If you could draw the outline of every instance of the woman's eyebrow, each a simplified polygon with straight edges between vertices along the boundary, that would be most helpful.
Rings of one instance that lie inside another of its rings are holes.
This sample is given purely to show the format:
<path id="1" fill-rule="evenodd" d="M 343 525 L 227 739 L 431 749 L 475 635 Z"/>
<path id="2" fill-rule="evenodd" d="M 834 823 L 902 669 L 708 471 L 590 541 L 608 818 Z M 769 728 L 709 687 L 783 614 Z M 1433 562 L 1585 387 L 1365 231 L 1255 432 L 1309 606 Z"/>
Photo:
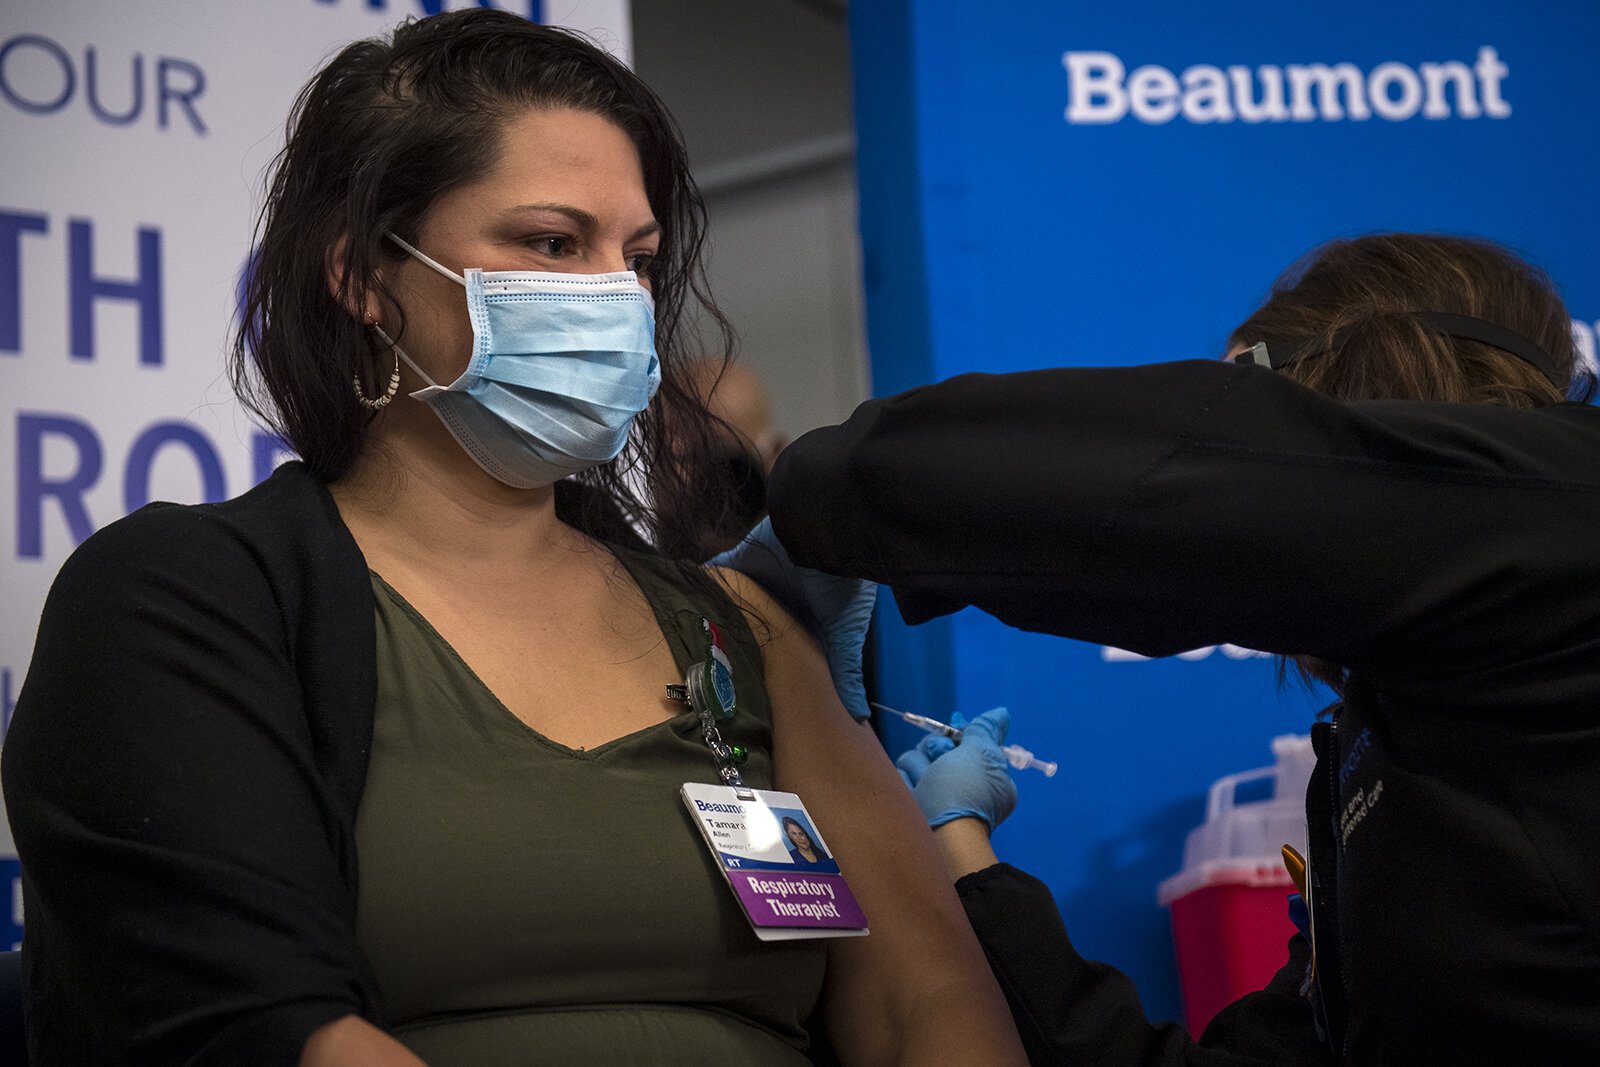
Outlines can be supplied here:
<path id="1" fill-rule="evenodd" d="M 599 228 L 600 222 L 597 216 L 586 210 L 572 205 L 550 202 L 518 205 L 506 210 L 502 215 L 508 218 L 523 214 L 550 212 L 565 216 L 573 221 L 578 227 L 586 232 L 593 232 Z M 660 222 L 653 219 L 630 234 L 627 240 L 631 242 L 660 232 L 662 228 Z"/>
<path id="2" fill-rule="evenodd" d="M 557 203 L 530 203 L 516 206 L 508 209 L 503 213 L 504 217 L 541 212 L 550 212 L 566 216 L 584 230 L 591 231 L 598 228 L 600 220 L 593 214 L 579 207 Z"/>

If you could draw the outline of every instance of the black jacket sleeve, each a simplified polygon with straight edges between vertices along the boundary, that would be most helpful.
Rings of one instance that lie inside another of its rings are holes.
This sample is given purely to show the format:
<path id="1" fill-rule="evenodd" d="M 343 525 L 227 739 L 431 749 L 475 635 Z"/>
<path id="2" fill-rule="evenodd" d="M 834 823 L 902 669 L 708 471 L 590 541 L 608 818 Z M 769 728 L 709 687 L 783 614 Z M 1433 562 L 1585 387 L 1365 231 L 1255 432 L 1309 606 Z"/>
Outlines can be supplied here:
<path id="1" fill-rule="evenodd" d="M 204 509 L 157 506 L 136 513 L 90 538 L 66 563 L 47 598 L 33 659 L 2 754 L 5 800 L 22 860 L 28 910 L 24 954 L 35 1063 L 283 1064 L 297 1062 L 305 1038 L 320 1025 L 349 1013 L 372 1014 L 374 996 L 355 945 L 353 889 L 340 874 L 337 805 L 318 771 L 284 605 L 245 536 Z"/>
<path id="2" fill-rule="evenodd" d="M 962 877 L 955 887 L 1014 1016 L 1032 1065 L 1096 1064 L 1111 1067 L 1178 1067 L 1263 1067 L 1290 1064 L 1333 1064 L 1332 1051 L 1316 1037 L 1310 1005 L 1297 991 L 1310 955 L 1302 937 L 1290 939 L 1290 960 L 1264 991 L 1248 995 L 1216 1015 L 1197 1044 L 1176 1024 L 1153 1025 L 1146 1019 L 1132 980 L 1110 966 L 1083 959 L 1072 946 L 1049 889 L 1027 873 L 1002 863 Z"/>
<path id="3" fill-rule="evenodd" d="M 1222 641 L 1276 653 L 1317 655 L 1352 667 L 1381 668 L 1403 651 L 1408 664 L 1430 660 L 1444 678 L 1488 658 L 1498 662 L 1548 651 L 1531 631 L 1525 649 L 1503 624 L 1519 612 L 1579 611 L 1569 590 L 1585 571 L 1582 524 L 1600 517 L 1594 457 L 1600 445 L 1596 412 L 1572 404 L 1529 412 L 1484 405 L 1405 402 L 1338 403 L 1263 368 L 1193 361 L 1139 367 L 967 375 L 861 406 L 846 423 L 805 434 L 781 455 L 769 487 L 773 527 L 798 564 L 889 584 L 911 623 L 974 604 L 1010 624 L 1160 656 Z"/>

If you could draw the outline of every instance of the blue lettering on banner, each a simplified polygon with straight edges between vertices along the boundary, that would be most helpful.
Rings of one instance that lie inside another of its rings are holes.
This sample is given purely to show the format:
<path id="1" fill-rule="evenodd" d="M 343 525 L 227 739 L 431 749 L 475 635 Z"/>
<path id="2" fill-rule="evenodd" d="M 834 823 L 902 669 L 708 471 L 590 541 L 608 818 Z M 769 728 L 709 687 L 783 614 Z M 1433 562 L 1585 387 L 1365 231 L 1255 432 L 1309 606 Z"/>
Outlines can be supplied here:
<path id="1" fill-rule="evenodd" d="M 70 354 L 73 359 L 90 360 L 94 358 L 93 308 L 95 299 L 119 299 L 135 301 L 139 309 L 140 335 L 140 363 L 160 366 L 162 359 L 161 247 L 160 231 L 142 226 L 137 231 L 138 274 L 133 280 L 117 280 L 96 276 L 93 271 L 93 223 L 74 218 L 69 223 L 69 258 Z"/>
<path id="2" fill-rule="evenodd" d="M 67 105 L 75 92 L 76 76 L 70 57 L 60 45 L 42 36 L 26 34 L 9 39 L 0 49 L 0 94 L 13 106 L 25 112 L 35 114 L 49 114 Z M 18 55 L 26 55 L 24 48 L 40 51 L 53 62 L 60 77 L 60 90 L 52 99 L 46 92 L 41 99 L 30 98 L 17 91 L 12 84 L 13 59 Z"/>
<path id="3" fill-rule="evenodd" d="M 226 484 L 220 457 L 209 439 L 197 429 L 180 422 L 161 422 L 148 427 L 134 440 L 124 472 L 124 509 L 130 513 L 150 502 L 149 483 L 151 469 L 157 453 L 165 446 L 175 444 L 185 446 L 195 458 L 202 480 L 202 499 L 209 503 L 226 499 Z"/>
<path id="4" fill-rule="evenodd" d="M 136 232 L 137 275 L 131 279 L 116 279 L 96 275 L 94 267 L 94 223 L 72 218 L 68 226 L 69 348 L 72 359 L 94 360 L 94 303 L 101 299 L 129 300 L 136 304 L 139 312 L 139 363 L 160 366 L 163 361 L 162 262 L 160 230 L 141 226 Z M 21 350 L 22 271 L 21 266 L 22 236 L 27 233 L 44 234 L 50 230 L 47 215 L 0 211 L 0 353 L 19 354 Z"/>
<path id="5" fill-rule="evenodd" d="M 81 86 L 85 107 L 95 120 L 111 126 L 130 126 L 153 111 L 156 127 L 165 131 L 182 119 L 196 135 L 205 136 L 209 131 L 196 103 L 207 88 L 206 74 L 198 64 L 182 58 L 160 56 L 151 67 L 140 52 L 129 55 L 125 90 L 118 62 L 105 60 L 93 45 L 84 47 L 80 74 L 73 55 L 58 42 L 36 34 L 22 34 L 0 43 L 0 97 L 17 110 L 34 115 L 51 115 L 73 104 Z"/>
<path id="6" fill-rule="evenodd" d="M 257 484 L 265 480 L 283 460 L 295 458 L 294 450 L 277 434 L 257 431 L 253 436 L 252 445 L 252 470 L 253 482 Z"/>
<path id="7" fill-rule="evenodd" d="M 13 686 L 13 674 L 11 668 L 0 668 L 0 742 L 3 742 L 4 734 L 8 730 L 15 708 L 15 698 Z"/>
<path id="8" fill-rule="evenodd" d="M 20 355 L 22 345 L 21 326 L 21 256 L 22 234 L 27 233 L 44 234 L 48 232 L 48 216 L 14 212 L 0 211 L 0 354 Z"/>
<path id="9" fill-rule="evenodd" d="M 99 66 L 94 48 L 88 47 L 85 53 L 86 96 L 89 109 L 97 119 L 110 125 L 127 125 L 136 120 L 143 108 L 144 92 L 144 64 L 142 54 L 136 53 L 132 56 L 131 101 L 125 111 L 119 114 L 108 111 L 100 99 L 99 84 Z"/>
<path id="10" fill-rule="evenodd" d="M 1472 67 L 1461 61 L 1424 62 L 1414 67 L 1400 62 L 1383 62 L 1364 72 L 1353 63 L 1244 66 L 1193 65 L 1180 74 L 1159 65 L 1142 65 L 1129 74 L 1121 57 L 1106 51 L 1068 51 L 1061 56 L 1068 83 L 1067 124 L 1097 125 L 1117 123 L 1129 115 L 1146 124 L 1161 125 L 1180 117 L 1194 124 L 1366 120 L 1374 116 L 1397 123 L 1421 115 L 1428 119 L 1507 118 L 1513 109 L 1503 96 L 1502 83 L 1511 71 L 1492 46 L 1481 46 Z"/>
<path id="11" fill-rule="evenodd" d="M 531 21 L 543 23 L 543 0 L 526 0 L 514 8 L 508 5 L 495 3 L 491 0 L 476 0 L 476 5 L 481 8 L 511 10 L 519 14 L 524 14 Z M 436 15 L 455 8 L 446 0 L 409 0 L 417 13 L 426 16 Z M 366 8 L 375 11 L 386 11 L 392 6 L 406 6 L 398 3 L 392 5 L 390 0 L 364 0 Z M 341 0 L 317 0 L 318 4 L 329 5 L 337 4 Z"/>
<path id="12" fill-rule="evenodd" d="M 157 62 L 159 93 L 158 128 L 167 129 L 171 119 L 170 107 L 175 103 L 184 111 L 196 133 L 203 136 L 209 131 L 193 103 L 204 91 L 206 84 L 205 74 L 199 66 L 186 60 L 162 56 Z"/>
<path id="13" fill-rule="evenodd" d="M 245 329 L 248 306 L 249 289 L 259 260 L 259 249 L 252 248 L 241 266 L 236 278 L 234 324 L 239 331 L 247 351 L 252 351 L 251 341 L 255 331 Z"/>
<path id="14" fill-rule="evenodd" d="M 13 854 L 9 856 L 0 856 L 0 883 L 9 887 L 11 904 L 8 921 L 0 931 L 0 941 L 9 942 L 12 951 L 20 950 L 23 933 L 23 897 L 22 892 L 20 862 Z"/>
<path id="15" fill-rule="evenodd" d="M 98 526 L 89 513 L 86 496 L 98 483 L 106 465 L 104 446 L 94 428 L 80 418 L 64 413 L 19 412 L 16 424 L 16 535 L 19 558 L 38 559 L 44 556 L 44 519 L 46 500 L 52 500 L 65 522 L 74 546 L 89 537 Z M 195 425 L 177 421 L 161 421 L 148 426 L 135 437 L 121 466 L 124 514 L 150 503 L 151 472 L 160 454 L 171 446 L 187 450 L 199 473 L 200 499 L 208 503 L 227 499 L 228 492 L 221 454 L 212 440 Z M 294 454 L 274 433 L 256 430 L 250 441 L 253 481 L 263 481 L 281 460 Z M 52 477 L 45 474 L 45 449 L 51 441 L 70 450 L 69 471 Z"/>
<path id="16" fill-rule="evenodd" d="M 54 498 L 62 511 L 75 544 L 84 541 L 94 530 L 83 496 L 98 481 L 103 465 L 103 453 L 99 439 L 89 425 L 71 416 L 19 413 L 17 420 L 17 541 L 19 557 L 37 559 L 43 555 L 43 504 L 46 497 Z M 73 472 L 63 478 L 50 479 L 45 476 L 43 466 L 44 440 L 48 434 L 67 439 L 75 450 L 77 459 Z"/>

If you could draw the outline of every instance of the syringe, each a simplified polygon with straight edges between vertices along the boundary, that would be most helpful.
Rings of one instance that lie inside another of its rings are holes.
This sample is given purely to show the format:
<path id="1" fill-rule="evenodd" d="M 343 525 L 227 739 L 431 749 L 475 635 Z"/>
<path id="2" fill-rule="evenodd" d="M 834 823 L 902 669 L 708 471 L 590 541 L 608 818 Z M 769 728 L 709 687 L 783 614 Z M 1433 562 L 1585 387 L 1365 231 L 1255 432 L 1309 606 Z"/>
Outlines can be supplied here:
<path id="1" fill-rule="evenodd" d="M 960 729 L 923 715 L 901 711 L 876 702 L 869 702 L 874 709 L 897 716 L 909 724 L 927 732 L 940 734 L 959 744 L 963 733 Z M 1015 769 L 1037 769 L 1050 778 L 1057 772 L 1057 763 L 1038 759 L 1029 751 L 1015 744 L 1002 746 L 1001 750 L 1010 765 Z"/>

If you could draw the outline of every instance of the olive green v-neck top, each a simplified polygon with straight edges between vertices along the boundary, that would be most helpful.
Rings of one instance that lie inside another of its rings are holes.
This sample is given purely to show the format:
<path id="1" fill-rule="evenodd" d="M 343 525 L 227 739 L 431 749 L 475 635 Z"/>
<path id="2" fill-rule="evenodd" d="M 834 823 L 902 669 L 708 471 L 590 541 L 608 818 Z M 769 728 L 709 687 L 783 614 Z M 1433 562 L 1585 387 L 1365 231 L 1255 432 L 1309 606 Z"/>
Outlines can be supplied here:
<path id="1" fill-rule="evenodd" d="M 433 1067 L 581 1063 L 806 1064 L 805 1024 L 819 997 L 825 958 L 819 942 L 762 943 L 754 936 L 678 796 L 684 781 L 716 782 L 715 766 L 691 711 L 588 750 L 573 750 L 543 737 L 511 714 L 421 615 L 375 573 L 378 686 L 373 751 L 357 822 L 359 867 L 358 942 L 375 969 L 392 1032 Z M 742 774 L 755 788 L 772 787 L 771 724 L 758 649 L 737 607 L 690 591 L 658 559 L 619 551 L 618 556 L 644 592 L 678 664 L 678 679 L 706 654 L 701 617 L 722 625 L 734 671 L 739 709 L 722 734 L 751 752 Z"/>

